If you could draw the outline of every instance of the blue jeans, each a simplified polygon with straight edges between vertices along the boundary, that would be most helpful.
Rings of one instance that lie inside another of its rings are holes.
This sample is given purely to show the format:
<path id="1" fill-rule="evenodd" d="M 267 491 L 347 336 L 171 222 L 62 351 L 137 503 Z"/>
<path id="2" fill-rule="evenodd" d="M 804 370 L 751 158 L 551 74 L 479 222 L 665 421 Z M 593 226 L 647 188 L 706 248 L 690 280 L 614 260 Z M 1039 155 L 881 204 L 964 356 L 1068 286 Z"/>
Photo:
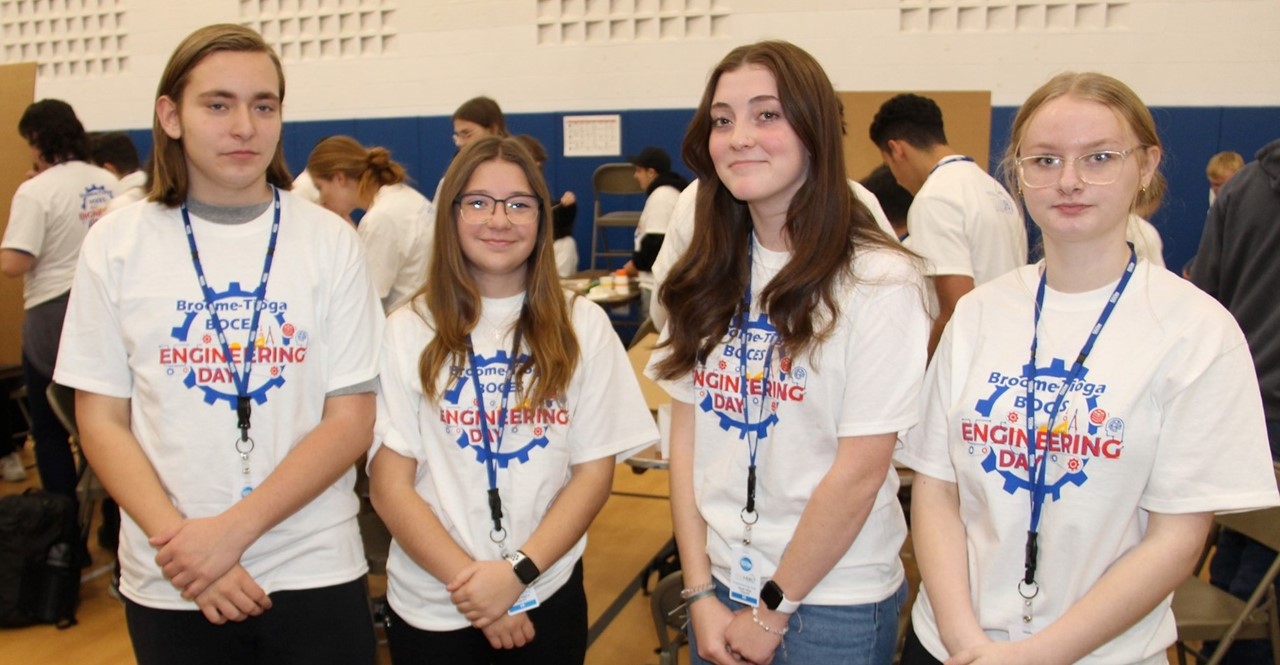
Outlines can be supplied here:
<path id="1" fill-rule="evenodd" d="M 773 663 L 793 663 L 799 665 L 823 663 L 839 663 L 843 665 L 888 665 L 892 662 L 896 643 L 899 617 L 907 599 L 907 588 L 905 582 L 896 592 L 880 602 L 848 606 L 804 605 L 792 616 L 784 642 L 775 653 Z M 716 580 L 716 595 L 720 602 L 735 611 L 747 607 L 729 600 L 727 587 Z M 696 637 L 691 623 L 687 630 L 689 636 L 691 665 L 707 665 L 706 661 L 697 656 Z"/>
<path id="2" fill-rule="evenodd" d="M 1258 542 L 1224 528 L 1219 535 L 1214 556 L 1209 563 L 1210 583 L 1243 600 L 1247 599 L 1257 586 L 1276 557 L 1277 553 Z M 1263 665 L 1272 663 L 1272 650 L 1268 640 L 1238 640 L 1232 645 L 1223 661 L 1224 665 Z M 1267 420 L 1267 428 L 1273 459 L 1280 460 L 1280 420 Z M 1205 642 L 1205 652 L 1211 652 L 1217 642 Z M 1280 579 L 1275 585 L 1280 592 Z"/>

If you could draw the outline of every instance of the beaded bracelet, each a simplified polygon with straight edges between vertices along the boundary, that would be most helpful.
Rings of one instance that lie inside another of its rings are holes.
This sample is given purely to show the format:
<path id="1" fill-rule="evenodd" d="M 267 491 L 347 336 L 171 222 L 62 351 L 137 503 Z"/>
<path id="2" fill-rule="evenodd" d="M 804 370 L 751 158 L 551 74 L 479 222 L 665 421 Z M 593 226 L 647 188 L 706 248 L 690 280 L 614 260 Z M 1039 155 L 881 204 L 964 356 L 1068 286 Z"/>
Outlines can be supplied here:
<path id="1" fill-rule="evenodd" d="M 760 620 L 758 616 L 758 608 L 753 606 L 751 614 L 752 621 L 763 630 L 767 633 L 783 637 L 790 631 L 789 625 L 785 625 L 780 629 L 776 629 L 772 628 Z"/>
<path id="2" fill-rule="evenodd" d="M 681 590 L 680 595 L 683 600 L 690 601 L 695 595 L 700 597 L 707 592 L 714 592 L 714 583 L 705 583 L 707 584 L 697 585 L 692 587 L 688 587 Z"/>

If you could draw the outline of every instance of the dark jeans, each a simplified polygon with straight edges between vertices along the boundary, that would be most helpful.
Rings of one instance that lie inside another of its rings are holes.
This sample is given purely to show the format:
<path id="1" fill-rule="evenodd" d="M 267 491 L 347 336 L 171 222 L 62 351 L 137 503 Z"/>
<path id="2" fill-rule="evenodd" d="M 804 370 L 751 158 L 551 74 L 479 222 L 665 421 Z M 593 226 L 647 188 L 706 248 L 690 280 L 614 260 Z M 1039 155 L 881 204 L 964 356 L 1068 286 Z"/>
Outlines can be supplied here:
<path id="1" fill-rule="evenodd" d="M 43 488 L 48 491 L 68 496 L 74 500 L 77 481 L 76 465 L 69 441 L 69 433 L 61 424 L 48 402 L 46 391 L 53 378 L 43 373 L 25 352 L 23 358 L 23 368 L 27 391 L 28 406 L 32 422 L 32 435 L 34 440 L 37 465 Z"/>
<path id="2" fill-rule="evenodd" d="M 1242 599 L 1247 599 L 1257 587 L 1265 573 L 1278 553 L 1255 541 L 1237 533 L 1224 529 L 1219 534 L 1214 557 L 1209 563 L 1210 583 Z M 1268 640 L 1239 640 L 1234 642 L 1223 661 L 1224 665 L 1262 665 L 1272 663 L 1272 650 Z M 1280 460 L 1280 420 L 1267 420 L 1267 431 L 1273 458 Z M 1216 642 L 1206 642 L 1204 651 L 1211 652 L 1216 646 Z M 1275 587 L 1280 593 L 1280 580 Z"/>
<path id="3" fill-rule="evenodd" d="M 272 607 L 261 615 L 241 622 L 229 622 L 220 626 L 212 624 L 198 611 L 152 609 L 126 599 L 126 620 L 138 665 L 225 665 L 373 665 L 376 659 L 374 630 L 368 603 L 366 582 L 363 578 L 331 587 L 271 593 Z"/>
<path id="4" fill-rule="evenodd" d="M 492 648 L 481 630 L 471 627 L 450 631 L 438 632 L 421 630 L 409 625 L 392 610 L 387 635 L 393 665 L 539 665 L 546 664 L 567 665 L 582 664 L 585 659 L 587 634 L 587 608 L 583 582 L 583 565 L 579 560 L 568 581 L 551 598 L 543 599 L 539 607 L 528 612 L 535 629 L 535 639 L 522 647 L 508 650 Z"/>

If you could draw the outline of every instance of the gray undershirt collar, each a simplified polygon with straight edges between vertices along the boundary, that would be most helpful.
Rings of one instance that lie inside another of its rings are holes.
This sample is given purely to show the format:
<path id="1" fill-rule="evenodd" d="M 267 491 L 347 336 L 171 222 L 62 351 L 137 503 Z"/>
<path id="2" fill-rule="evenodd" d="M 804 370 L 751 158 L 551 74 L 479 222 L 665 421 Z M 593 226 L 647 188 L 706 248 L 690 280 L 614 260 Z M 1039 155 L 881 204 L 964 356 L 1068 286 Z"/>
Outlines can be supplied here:
<path id="1" fill-rule="evenodd" d="M 199 201 L 191 196 L 187 198 L 187 207 L 190 213 L 212 223 L 231 225 L 247 223 L 261 216 L 272 204 L 272 200 L 247 206 L 238 206 L 228 207 L 211 205 Z"/>

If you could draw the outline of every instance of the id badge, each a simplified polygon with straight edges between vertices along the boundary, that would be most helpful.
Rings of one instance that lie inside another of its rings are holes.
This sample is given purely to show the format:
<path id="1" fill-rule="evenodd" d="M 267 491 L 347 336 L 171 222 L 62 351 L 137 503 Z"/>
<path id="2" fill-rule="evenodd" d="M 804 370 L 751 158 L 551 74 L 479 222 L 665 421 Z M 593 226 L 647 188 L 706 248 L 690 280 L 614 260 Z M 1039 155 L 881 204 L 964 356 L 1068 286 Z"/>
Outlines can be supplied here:
<path id="1" fill-rule="evenodd" d="M 514 616 L 528 611 L 537 608 L 540 604 L 536 591 L 532 586 L 528 586 L 520 595 L 513 606 L 507 611 L 508 615 Z"/>
<path id="2" fill-rule="evenodd" d="M 1017 642 L 1031 637 L 1036 631 L 1035 627 L 1031 624 L 1019 621 L 1009 625 L 1008 632 L 1010 642 Z"/>
<path id="3" fill-rule="evenodd" d="M 730 547 L 731 557 L 729 591 L 730 599 L 736 602 L 755 607 L 759 606 L 759 593 L 763 583 L 759 564 L 761 560 L 754 548 L 738 544 Z"/>

